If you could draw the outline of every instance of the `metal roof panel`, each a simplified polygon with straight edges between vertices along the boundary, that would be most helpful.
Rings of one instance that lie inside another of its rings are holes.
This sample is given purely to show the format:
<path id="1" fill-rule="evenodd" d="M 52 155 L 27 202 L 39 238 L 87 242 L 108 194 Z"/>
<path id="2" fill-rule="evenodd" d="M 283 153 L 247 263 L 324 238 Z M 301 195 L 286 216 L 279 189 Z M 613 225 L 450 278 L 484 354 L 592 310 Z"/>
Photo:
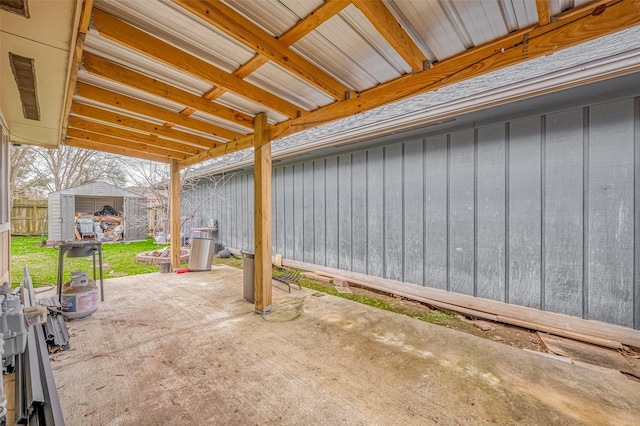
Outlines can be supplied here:
<path id="1" fill-rule="evenodd" d="M 332 71 L 332 75 L 351 89 L 358 91 L 362 91 L 375 85 L 377 80 L 372 76 L 354 60 L 329 40 L 316 31 L 314 31 L 298 42 L 292 47 L 295 51 L 319 67 Z"/>
<path id="2" fill-rule="evenodd" d="M 249 1 L 243 0 L 226 0 L 225 3 L 258 25 L 266 31 L 275 37 L 279 36 L 291 27 L 306 14 L 297 14 L 291 9 L 281 2 L 283 1 L 273 0 Z M 314 2 L 309 1 L 304 1 L 307 5 Z"/>
<path id="3" fill-rule="evenodd" d="M 478 0 L 474 1 L 458 0 L 451 0 L 440 3 L 444 6 L 450 6 L 444 9 L 451 14 L 449 18 L 457 28 L 460 24 L 463 28 L 458 28 L 458 34 L 463 33 L 471 38 L 471 45 L 466 47 L 477 46 L 505 35 L 509 32 L 504 18 L 500 9 L 499 4 L 496 0 Z"/>
<path id="4" fill-rule="evenodd" d="M 466 50 L 464 42 L 444 10 L 440 2 L 430 1 L 413 1 L 389 0 L 389 4 L 401 19 L 401 23 L 414 29 L 413 34 L 416 42 L 432 61 L 439 61 Z"/>
<path id="5" fill-rule="evenodd" d="M 288 117 L 254 102 L 230 92 L 227 92 L 215 100 L 220 104 L 254 115 L 263 112 L 267 113 L 270 124 L 286 121 Z"/>
<path id="6" fill-rule="evenodd" d="M 184 9 L 168 0 L 145 1 L 129 0 L 96 0 L 96 7 L 140 28 L 145 31 L 163 40 L 219 67 L 228 72 L 232 72 L 251 58 L 255 52 L 209 25 Z"/>
<path id="7" fill-rule="evenodd" d="M 137 52 L 103 37 L 98 36 L 94 30 L 87 33 L 85 44 L 86 51 L 102 57 L 139 72 L 157 79 L 194 94 L 201 95 L 207 91 L 213 86 L 210 83 L 193 76 L 149 57 L 137 53 Z"/>
<path id="8" fill-rule="evenodd" d="M 517 26 L 514 28 L 510 28 L 510 30 L 521 29 L 534 24 L 538 22 L 538 15 L 536 6 L 534 2 L 527 0 L 500 0 L 504 11 L 510 5 L 514 11 L 517 22 Z"/>
<path id="9" fill-rule="evenodd" d="M 349 87 L 357 91 L 362 91 L 400 76 L 411 71 L 409 66 L 355 6 L 350 5 L 338 14 L 325 22 L 301 40 L 294 44 L 293 49 Z"/>
<path id="10" fill-rule="evenodd" d="M 332 103 L 334 99 L 311 85 L 293 75 L 278 65 L 273 62 L 268 62 L 245 79 L 255 85 L 263 88 L 306 110 L 312 110 L 325 105 Z"/>
<path id="11" fill-rule="evenodd" d="M 179 112 L 186 108 L 182 105 L 171 101 L 125 85 L 90 74 L 85 71 L 80 70 L 78 74 L 78 82 L 83 82 L 91 85 L 140 100 L 149 103 L 159 106 L 173 112 Z"/>

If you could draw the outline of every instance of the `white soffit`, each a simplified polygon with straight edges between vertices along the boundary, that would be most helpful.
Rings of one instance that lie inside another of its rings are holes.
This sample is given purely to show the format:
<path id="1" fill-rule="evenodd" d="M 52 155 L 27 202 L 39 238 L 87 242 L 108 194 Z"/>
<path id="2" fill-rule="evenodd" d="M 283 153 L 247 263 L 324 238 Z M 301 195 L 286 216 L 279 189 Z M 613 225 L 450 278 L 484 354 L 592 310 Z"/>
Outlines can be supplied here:
<path id="1" fill-rule="evenodd" d="M 59 0 L 57 1 L 28 1 L 29 18 L 2 10 L 0 13 L 0 109 L 8 126 L 12 142 L 56 147 L 59 143 L 67 79 L 69 72 L 71 45 L 74 40 L 75 24 L 79 11 L 75 0 Z M 9 61 L 9 53 L 33 59 L 35 71 L 35 81 L 37 100 L 40 116 L 40 120 L 31 120 L 24 117 L 20 95 Z"/>

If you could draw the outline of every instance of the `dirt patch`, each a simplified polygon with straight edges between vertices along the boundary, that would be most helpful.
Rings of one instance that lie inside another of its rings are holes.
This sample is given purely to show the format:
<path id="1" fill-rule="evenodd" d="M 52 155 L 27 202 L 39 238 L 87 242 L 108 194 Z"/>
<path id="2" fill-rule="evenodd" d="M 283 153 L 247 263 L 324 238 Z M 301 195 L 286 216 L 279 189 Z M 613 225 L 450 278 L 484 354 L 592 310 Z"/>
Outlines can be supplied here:
<path id="1" fill-rule="evenodd" d="M 505 324 L 485 321 L 491 325 L 491 330 L 483 331 L 474 324 L 475 318 L 466 317 L 460 314 L 451 311 L 447 312 L 434 308 L 419 302 L 404 298 L 354 286 L 350 286 L 352 293 L 358 295 L 365 296 L 386 302 L 392 307 L 394 312 L 411 315 L 419 319 L 469 334 L 492 340 L 514 347 L 539 351 L 548 352 L 535 331 Z"/>

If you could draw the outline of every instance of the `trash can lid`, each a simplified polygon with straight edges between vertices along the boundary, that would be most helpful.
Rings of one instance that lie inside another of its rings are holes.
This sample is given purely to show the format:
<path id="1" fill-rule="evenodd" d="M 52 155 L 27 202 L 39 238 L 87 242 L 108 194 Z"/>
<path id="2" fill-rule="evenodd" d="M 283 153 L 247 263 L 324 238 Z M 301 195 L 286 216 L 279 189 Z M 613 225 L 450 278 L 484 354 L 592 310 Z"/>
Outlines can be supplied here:
<path id="1" fill-rule="evenodd" d="M 254 252 L 253 251 L 243 250 L 242 249 L 241 254 L 245 257 L 252 258 L 253 260 L 254 256 Z"/>

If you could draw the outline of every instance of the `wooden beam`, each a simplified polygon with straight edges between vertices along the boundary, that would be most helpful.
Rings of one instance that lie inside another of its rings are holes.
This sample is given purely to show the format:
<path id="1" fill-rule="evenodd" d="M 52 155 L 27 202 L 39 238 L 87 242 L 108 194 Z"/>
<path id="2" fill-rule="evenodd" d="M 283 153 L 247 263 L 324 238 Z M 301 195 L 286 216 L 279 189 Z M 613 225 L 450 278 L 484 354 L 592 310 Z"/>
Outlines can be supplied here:
<path id="1" fill-rule="evenodd" d="M 327 0 L 319 6 L 313 11 L 280 36 L 277 39 L 286 46 L 290 46 L 295 43 L 340 12 L 349 5 L 352 1 L 344 0 Z"/>
<path id="2" fill-rule="evenodd" d="M 210 101 L 206 99 L 153 78 L 124 67 L 110 61 L 85 52 L 83 63 L 85 69 L 88 73 L 120 83 L 154 95 L 215 116 L 234 124 L 253 130 L 253 117 L 241 112 Z"/>
<path id="3" fill-rule="evenodd" d="M 272 261 L 271 257 L 272 247 L 272 212 L 271 177 L 272 173 L 271 146 L 268 136 L 268 126 L 266 114 L 262 113 L 255 117 L 254 146 L 254 242 L 255 308 L 257 313 L 265 314 L 271 312 L 272 298 Z"/>
<path id="4" fill-rule="evenodd" d="M 337 100 L 342 100 L 350 89 L 314 65 L 284 44 L 266 32 L 260 27 L 231 8 L 218 0 L 201 1 L 173 0 L 174 2 L 239 42 L 252 49 L 278 64 L 299 78 L 303 80 Z"/>
<path id="5" fill-rule="evenodd" d="M 254 143 L 254 135 L 252 134 L 240 139 L 224 144 L 218 146 L 209 150 L 188 158 L 184 160 L 180 161 L 180 166 L 184 168 L 198 163 L 208 159 L 217 157 L 253 147 Z"/>
<path id="6" fill-rule="evenodd" d="M 611 3 L 612 0 L 594 0 L 580 7 L 575 7 L 563 12 L 559 15 L 556 15 L 555 19 L 560 20 L 564 20 L 571 19 L 578 15 L 584 15 L 586 11 L 588 13 L 593 13 L 600 9 L 601 7 L 606 6 L 607 3 Z"/>
<path id="7" fill-rule="evenodd" d="M 536 5 L 538 16 L 538 24 L 541 26 L 549 24 L 551 22 L 551 18 L 549 0 L 536 0 Z"/>
<path id="8" fill-rule="evenodd" d="M 304 116 L 286 121 L 272 126 L 269 139 L 274 140 L 332 121 L 372 109 L 383 105 L 437 89 L 458 82 L 494 71 L 541 56 L 548 55 L 560 50 L 640 24 L 640 0 L 613 0 L 601 13 L 592 15 L 593 8 L 588 5 L 581 6 L 580 11 L 569 18 L 543 26 L 534 26 L 515 32 L 496 41 L 488 43 L 436 64 L 432 69 L 399 78 L 390 82 L 378 85 L 349 99 L 320 108 Z"/>
<path id="9" fill-rule="evenodd" d="M 70 117 L 69 126 L 76 129 L 83 130 L 104 135 L 127 140 L 156 147 L 163 148 L 167 150 L 173 151 L 177 154 L 183 154 L 191 156 L 200 153 L 199 149 L 195 147 L 160 138 L 154 135 L 149 135 L 128 130 L 84 119 L 76 116 Z"/>
<path id="10" fill-rule="evenodd" d="M 181 242 L 181 230 L 180 209 L 181 189 L 180 168 L 177 159 L 172 159 L 170 163 L 170 201 L 169 205 L 170 211 L 170 251 L 171 265 L 172 269 L 180 268 Z"/>
<path id="11" fill-rule="evenodd" d="M 351 3 L 347 0 L 327 0 L 316 9 L 279 37 L 278 40 L 284 45 L 289 47 L 346 7 Z M 270 60 L 259 52 L 255 56 L 233 72 L 233 75 L 239 78 L 245 78 Z M 225 93 L 226 89 L 219 87 L 214 87 L 203 96 L 207 99 L 215 99 Z"/>
<path id="12" fill-rule="evenodd" d="M 216 86 L 220 86 L 236 94 L 290 117 L 296 117 L 303 109 L 267 91 L 238 78 L 211 64 L 171 45 L 110 15 L 105 12 L 95 9 L 93 13 L 93 25 L 98 30 L 100 35 L 136 51 L 141 54 L 155 59 L 170 66 L 205 80 Z"/>
<path id="13" fill-rule="evenodd" d="M 115 112 L 110 111 L 83 104 L 78 102 L 73 102 L 71 111 L 76 115 L 85 117 L 125 127 L 175 140 L 181 143 L 190 144 L 200 148 L 210 149 L 218 145 L 216 141 L 191 133 L 175 129 L 162 125 L 153 123 Z"/>
<path id="14" fill-rule="evenodd" d="M 186 158 L 185 154 L 162 148 L 152 146 L 130 140 L 122 139 L 106 135 L 73 128 L 68 128 L 67 132 L 67 136 L 71 138 L 89 141 L 124 149 L 173 158 L 180 160 Z"/>
<path id="15" fill-rule="evenodd" d="M 93 141 L 72 138 L 68 138 L 63 141 L 65 145 L 86 149 L 105 152 L 113 154 L 121 155 L 136 158 L 164 163 L 170 163 L 170 157 L 151 154 L 126 148 L 118 147 L 108 144 L 104 144 Z"/>
<path id="16" fill-rule="evenodd" d="M 245 135 L 186 116 L 171 111 L 159 106 L 124 95 L 113 92 L 84 83 L 78 83 L 76 88 L 78 96 L 100 102 L 113 107 L 119 108 L 153 118 L 169 122 L 223 139 L 232 140 Z"/>
<path id="17" fill-rule="evenodd" d="M 68 123 L 69 113 L 74 95 L 74 91 L 80 66 L 87 31 L 90 23 L 93 6 L 93 0 L 84 0 L 82 7 L 80 20 L 74 48 L 73 57 L 71 62 L 69 78 L 68 79 L 63 110 L 60 140 L 64 140 Z"/>
<path id="18" fill-rule="evenodd" d="M 393 15 L 381 0 L 352 0 L 352 3 L 356 6 L 402 58 L 407 62 L 414 72 L 419 72 L 424 70 L 424 65 L 427 60 L 426 56 Z"/>

